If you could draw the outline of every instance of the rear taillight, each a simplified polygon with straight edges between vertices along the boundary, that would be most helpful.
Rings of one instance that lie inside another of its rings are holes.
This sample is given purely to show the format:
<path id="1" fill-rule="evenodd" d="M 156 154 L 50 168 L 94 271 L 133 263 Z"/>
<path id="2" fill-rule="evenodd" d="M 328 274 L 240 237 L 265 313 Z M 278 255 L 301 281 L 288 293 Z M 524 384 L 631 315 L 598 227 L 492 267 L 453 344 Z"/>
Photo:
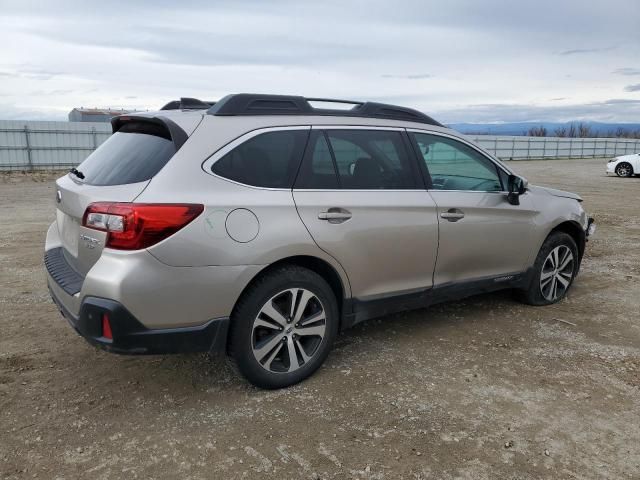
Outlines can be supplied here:
<path id="1" fill-rule="evenodd" d="M 90 204 L 85 211 L 83 218 L 83 226 L 108 233 L 105 247 L 124 250 L 134 250 L 148 248 L 175 233 L 193 220 L 204 210 L 204 206 L 199 204 L 161 204 L 115 203 L 100 202 Z"/>

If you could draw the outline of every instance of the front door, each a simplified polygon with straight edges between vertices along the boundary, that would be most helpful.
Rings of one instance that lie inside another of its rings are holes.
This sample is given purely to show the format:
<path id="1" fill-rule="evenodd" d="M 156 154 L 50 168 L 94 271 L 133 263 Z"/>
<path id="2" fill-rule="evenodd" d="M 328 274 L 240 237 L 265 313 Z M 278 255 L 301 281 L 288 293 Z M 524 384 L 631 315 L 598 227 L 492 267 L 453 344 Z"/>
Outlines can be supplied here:
<path id="1" fill-rule="evenodd" d="M 410 136 L 421 156 L 432 183 L 429 192 L 437 206 L 439 226 L 439 246 L 434 278 L 434 286 L 499 277 L 505 277 L 525 271 L 530 252 L 530 236 L 536 211 L 529 195 L 525 194 L 520 197 L 520 205 L 512 205 L 507 202 L 506 195 L 508 174 L 492 160 L 479 151 L 467 144 L 451 137 L 437 134 L 412 132 Z"/>

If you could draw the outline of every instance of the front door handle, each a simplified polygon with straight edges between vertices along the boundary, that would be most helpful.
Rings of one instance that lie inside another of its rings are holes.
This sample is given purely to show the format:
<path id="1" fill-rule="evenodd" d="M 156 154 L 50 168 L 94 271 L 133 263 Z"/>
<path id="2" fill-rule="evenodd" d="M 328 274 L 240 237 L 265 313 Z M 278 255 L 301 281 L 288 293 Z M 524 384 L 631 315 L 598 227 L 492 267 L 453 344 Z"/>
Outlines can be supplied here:
<path id="1" fill-rule="evenodd" d="M 447 211 L 440 214 L 440 217 L 449 221 L 450 222 L 456 222 L 461 219 L 465 217 L 464 212 L 458 209 L 452 208 Z"/>
<path id="2" fill-rule="evenodd" d="M 352 215 L 350 211 L 340 208 L 330 208 L 326 211 L 318 213 L 318 219 L 327 221 L 334 224 L 342 223 L 350 219 Z"/>

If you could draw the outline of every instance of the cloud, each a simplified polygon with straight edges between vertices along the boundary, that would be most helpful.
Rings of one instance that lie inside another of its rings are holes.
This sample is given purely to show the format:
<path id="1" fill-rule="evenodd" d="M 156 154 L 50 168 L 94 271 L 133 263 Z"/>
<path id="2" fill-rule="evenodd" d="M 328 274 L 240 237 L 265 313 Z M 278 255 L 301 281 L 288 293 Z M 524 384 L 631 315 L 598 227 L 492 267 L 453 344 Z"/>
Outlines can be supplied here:
<path id="1" fill-rule="evenodd" d="M 48 80 L 56 76 L 64 74 L 62 72 L 43 70 L 45 69 L 29 69 L 17 68 L 12 71 L 0 71 L 0 77 L 11 78 L 18 78 L 34 80 Z"/>
<path id="2" fill-rule="evenodd" d="M 557 54 L 565 56 L 572 55 L 583 54 L 598 53 L 605 52 L 613 50 L 618 47 L 612 46 L 608 46 L 610 47 L 601 48 L 579 49 L 574 49 L 562 51 Z"/>
<path id="3" fill-rule="evenodd" d="M 61 111 L 53 109 L 43 108 L 41 106 L 30 108 L 21 107 L 11 103 L 0 103 L 1 120 L 46 120 L 65 121 L 68 119 L 67 115 L 68 111 Z"/>
<path id="4" fill-rule="evenodd" d="M 640 100 L 636 99 L 610 99 L 603 102 L 599 102 L 591 105 L 640 105 Z"/>
<path id="5" fill-rule="evenodd" d="M 624 89 L 627 92 L 633 92 L 640 91 L 640 82 L 639 84 L 635 84 L 626 86 Z"/>
<path id="6" fill-rule="evenodd" d="M 380 76 L 383 78 L 398 79 L 408 79 L 412 80 L 419 79 L 425 79 L 430 78 L 433 76 L 429 74 L 412 74 L 406 75 L 388 74 L 384 74 Z"/>
<path id="7" fill-rule="evenodd" d="M 29 95 L 40 96 L 53 96 L 66 95 L 73 92 L 73 90 L 65 89 L 59 89 L 55 90 L 38 90 L 30 92 Z"/>
<path id="8" fill-rule="evenodd" d="M 603 101 L 570 105 L 547 105 L 543 106 L 526 104 L 485 104 L 469 105 L 465 107 L 434 113 L 434 117 L 438 120 L 449 124 L 462 122 L 471 123 L 526 122 L 588 120 L 606 122 L 636 122 L 640 115 L 640 100 L 628 99 L 608 99 Z"/>
<path id="9" fill-rule="evenodd" d="M 628 76 L 633 76 L 640 75 L 640 68 L 624 67 L 623 68 L 618 68 L 611 73 Z"/>
<path id="10" fill-rule="evenodd" d="M 378 101 L 412 107 L 458 121 L 472 121 L 476 118 L 519 117 L 552 119 L 572 114 L 627 118 L 634 107 L 626 103 L 606 103 L 611 98 L 637 95 L 623 88 L 634 81 L 615 76 L 640 74 L 636 66 L 640 42 L 637 32 L 640 4 L 638 0 L 612 0 L 590 3 L 588 10 L 581 0 L 518 2 L 463 0 L 445 3 L 435 0 L 376 0 L 305 2 L 292 0 L 188 1 L 183 4 L 168 0 L 115 0 L 100 3 L 72 0 L 45 3 L 40 0 L 4 0 L 0 17 L 0 41 L 6 46 L 0 59 L 0 90 L 3 94 L 0 118 L 62 117 L 74 107 L 87 106 L 153 109 L 183 95 L 212 101 L 229 93 L 245 91 Z M 599 62 L 594 69 L 594 54 Z"/>

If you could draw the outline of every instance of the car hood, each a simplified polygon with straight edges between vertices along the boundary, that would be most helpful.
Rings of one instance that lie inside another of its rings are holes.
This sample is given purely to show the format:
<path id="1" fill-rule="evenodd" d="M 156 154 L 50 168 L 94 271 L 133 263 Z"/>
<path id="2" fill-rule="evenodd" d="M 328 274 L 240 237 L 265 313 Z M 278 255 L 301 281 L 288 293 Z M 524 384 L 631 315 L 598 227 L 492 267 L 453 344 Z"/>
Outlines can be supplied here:
<path id="1" fill-rule="evenodd" d="M 574 193 L 547 187 L 536 186 L 530 185 L 529 188 L 530 190 L 544 194 L 549 194 L 558 197 L 568 198 L 576 200 L 582 203 L 583 199 L 580 196 Z"/>

